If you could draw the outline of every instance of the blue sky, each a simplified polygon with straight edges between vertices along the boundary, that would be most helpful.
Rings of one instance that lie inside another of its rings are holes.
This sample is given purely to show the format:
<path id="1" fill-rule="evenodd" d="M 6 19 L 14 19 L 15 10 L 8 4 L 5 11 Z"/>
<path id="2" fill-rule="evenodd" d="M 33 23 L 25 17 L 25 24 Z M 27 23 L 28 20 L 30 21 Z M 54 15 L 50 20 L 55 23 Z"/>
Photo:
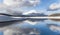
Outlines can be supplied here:
<path id="1" fill-rule="evenodd" d="M 1 4 L 3 0 L 0 0 L 0 2 Z"/>
<path id="2" fill-rule="evenodd" d="M 34 7 L 32 6 L 30 7 L 20 8 L 24 10 L 30 10 L 28 11 L 32 10 L 36 10 L 37 12 L 41 12 L 45 14 L 49 14 L 56 13 L 60 13 L 60 1 L 59 3 L 60 0 L 40 0 L 39 4 Z M 0 4 L 1 3 L 5 0 L 0 0 Z M 19 8 L 18 10 L 20 10 Z"/>
<path id="3" fill-rule="evenodd" d="M 50 4 L 55 3 L 53 2 L 57 2 L 57 0 L 39 0 L 41 1 L 40 4 L 35 7 L 30 7 L 30 9 L 42 10 L 44 10 L 48 8 Z"/>
<path id="4" fill-rule="evenodd" d="M 48 7 L 51 3 L 57 2 L 57 0 L 39 0 L 41 1 L 40 4 L 35 7 L 37 9 L 44 9 Z M 1 3 L 3 0 L 0 0 Z"/>
<path id="5" fill-rule="evenodd" d="M 24 8 L 24 10 L 32 10 L 32 9 L 37 10 L 41 11 L 39 10 L 46 12 L 48 12 L 47 9 L 48 9 L 50 5 L 54 3 L 58 3 L 58 1 L 60 1 L 60 0 L 44 0 L 40 0 L 40 4 L 34 7 L 33 7 Z M 56 10 L 54 11 L 53 12 L 54 12 L 58 11 L 57 12 L 60 10 Z M 3 0 L 0 0 L 1 4 Z M 52 11 L 48 11 L 51 13 Z M 30 9 L 28 9 L 28 8 L 29 8 Z"/>

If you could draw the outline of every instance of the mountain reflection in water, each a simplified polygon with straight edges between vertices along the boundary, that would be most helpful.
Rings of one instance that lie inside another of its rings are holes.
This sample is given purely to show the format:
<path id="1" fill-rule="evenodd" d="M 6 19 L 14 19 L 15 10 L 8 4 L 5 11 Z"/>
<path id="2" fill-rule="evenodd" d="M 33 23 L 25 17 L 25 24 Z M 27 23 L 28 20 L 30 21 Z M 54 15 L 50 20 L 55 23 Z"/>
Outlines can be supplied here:
<path id="1" fill-rule="evenodd" d="M 40 31 L 38 32 L 41 32 L 40 35 L 58 35 L 59 33 L 58 32 L 54 32 L 49 29 L 47 25 L 49 22 L 48 23 L 42 22 L 40 22 L 36 21 L 39 22 L 35 25 L 28 24 L 26 21 L 26 23 L 24 22 L 23 21 L 20 26 L 19 23 L 21 22 L 16 22 L 18 23 L 11 26 L 15 26 L 19 27 L 19 26 L 23 28 L 27 27 L 34 28 L 35 28 Z M 53 24 L 53 23 L 52 22 L 52 24 Z"/>
<path id="2" fill-rule="evenodd" d="M 59 35 L 59 33 L 58 32 L 53 32 L 53 31 L 51 31 L 48 27 L 47 24 L 50 23 L 48 22 L 48 23 L 45 23 L 45 21 L 44 20 L 46 20 L 46 19 L 29 19 L 30 21 L 32 21 L 32 22 L 37 22 L 37 24 L 36 25 L 32 25 L 26 22 L 27 23 L 23 22 L 21 23 L 21 25 L 19 25 L 20 24 L 20 21 L 19 22 L 13 22 L 14 23 L 17 23 L 13 25 L 17 25 L 17 28 L 19 26 L 24 28 L 24 27 L 31 27 L 31 28 L 35 28 L 40 31 L 39 32 L 41 32 L 40 35 Z M 11 18 L 7 18 L 3 20 L 9 19 L 10 20 Z M 0 17 L 0 20 L 2 17 Z M 53 22 L 51 22 L 53 24 Z M 8 22 L 10 24 L 9 22 Z M 41 22 L 42 21 L 42 22 Z M 5 25 L 5 24 L 4 25 Z M 18 25 L 17 24 L 18 24 Z"/>

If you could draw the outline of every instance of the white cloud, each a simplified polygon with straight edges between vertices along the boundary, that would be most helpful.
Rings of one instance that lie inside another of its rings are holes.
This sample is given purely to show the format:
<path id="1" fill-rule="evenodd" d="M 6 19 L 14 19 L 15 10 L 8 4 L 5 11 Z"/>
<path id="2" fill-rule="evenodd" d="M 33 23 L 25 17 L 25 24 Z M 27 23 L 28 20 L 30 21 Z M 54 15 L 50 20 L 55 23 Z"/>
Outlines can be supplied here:
<path id="1" fill-rule="evenodd" d="M 1 3 L 0 6 L 0 13 L 4 13 L 9 14 L 17 15 L 21 13 L 22 11 L 22 10 L 16 7 L 17 8 L 13 7 L 10 7 L 5 4 Z"/>
<path id="2" fill-rule="evenodd" d="M 6 5 L 4 4 L 0 4 L 0 8 L 6 8 Z"/>
<path id="3" fill-rule="evenodd" d="M 4 4 L 0 4 L 0 13 L 8 13 L 6 11 L 7 7 L 8 6 Z"/>
<path id="4" fill-rule="evenodd" d="M 50 5 L 49 8 L 51 10 L 56 10 L 60 9 L 60 3 L 54 3 Z"/>
<path id="5" fill-rule="evenodd" d="M 60 3 L 56 4 L 56 3 L 52 4 L 50 7 L 51 9 L 55 9 L 60 8 Z"/>
<path id="6" fill-rule="evenodd" d="M 3 3 L 9 6 L 9 5 L 13 5 L 21 3 L 23 1 L 15 0 L 4 0 Z"/>
<path id="7" fill-rule="evenodd" d="M 6 12 L 7 13 L 14 14 L 22 12 L 23 12 L 25 11 L 21 9 L 25 7 L 25 6 L 28 7 L 29 6 L 30 7 L 31 6 L 35 6 L 40 3 L 40 0 L 4 0 L 2 4 L 0 4 L 0 11 L 5 13 Z M 21 10 L 22 10 L 22 11 L 21 12 Z"/>
<path id="8" fill-rule="evenodd" d="M 3 3 L 9 6 L 13 5 L 13 6 L 17 5 L 22 6 L 20 5 L 25 6 L 35 6 L 40 3 L 40 0 L 4 0 Z"/>
<path id="9" fill-rule="evenodd" d="M 35 6 L 38 4 L 39 4 L 40 0 L 29 0 L 30 4 L 31 4 Z"/>

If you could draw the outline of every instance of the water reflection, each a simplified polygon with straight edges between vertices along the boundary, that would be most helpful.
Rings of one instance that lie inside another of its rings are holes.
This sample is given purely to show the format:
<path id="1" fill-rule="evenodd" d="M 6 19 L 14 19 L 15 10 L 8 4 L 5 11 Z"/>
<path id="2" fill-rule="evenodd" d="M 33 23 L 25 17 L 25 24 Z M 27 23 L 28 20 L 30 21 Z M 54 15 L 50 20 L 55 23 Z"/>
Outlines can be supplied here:
<path id="1" fill-rule="evenodd" d="M 24 31 L 24 34 L 23 35 L 28 35 L 26 33 L 28 33 L 29 32 L 29 34 L 33 34 L 34 35 L 33 33 L 35 33 L 36 35 L 37 31 L 35 32 L 36 29 L 39 30 L 39 32 L 41 35 L 57 35 L 60 33 L 56 32 L 50 30 L 50 28 L 47 26 L 47 24 L 56 24 L 57 22 L 56 23 L 54 21 L 51 22 L 50 20 L 48 23 L 47 21 L 41 22 L 41 21 L 36 21 L 38 23 L 34 25 L 29 24 L 28 22 L 16 22 L 16 24 L 10 25 L 8 27 L 6 26 L 5 29 L 3 28 L 4 30 L 3 31 L 5 30 L 6 31 L 8 30 L 9 31 L 10 30 L 12 32 L 12 31 L 16 31 L 16 30 L 14 30 L 15 28 L 14 27 L 17 27 L 18 29 L 23 29 L 20 32 L 23 30 Z M 20 28 L 18 28 L 19 26 Z M 31 32 L 31 30 L 33 31 Z M 12 28 L 9 28 L 12 27 Z M 13 30 L 10 29 L 13 29 Z M 20 34 L 20 33 L 17 33 Z M 32 21 L 33 22 L 33 21 Z M 59 24 L 58 24 L 59 25 Z M 7 29 L 8 28 L 8 29 Z M 14 28 L 14 29 L 13 28 Z M 27 32 L 26 32 L 27 31 Z M 15 34 L 14 35 L 15 35 Z"/>
<path id="2" fill-rule="evenodd" d="M 4 29 L 3 31 L 6 32 L 8 30 L 10 32 L 11 31 L 12 33 L 10 33 L 10 35 L 18 35 L 21 34 L 21 35 L 34 35 L 35 33 L 36 35 L 40 35 L 41 34 L 41 35 L 57 35 L 57 34 L 60 34 L 57 32 L 58 33 L 55 32 L 50 30 L 50 28 L 48 28 L 47 24 L 56 24 L 56 23 L 60 23 L 60 22 L 55 22 L 55 21 L 48 20 L 46 21 L 46 20 L 45 21 L 42 21 L 37 19 L 38 20 L 34 19 L 32 21 L 29 21 L 29 22 L 21 22 L 19 21 L 19 22 L 14 22 L 16 24 L 10 25 L 8 27 L 6 26 L 7 28 L 5 28 L 6 29 L 2 28 L 2 29 Z M 24 32 L 23 32 L 24 34 L 20 33 L 17 34 L 17 33 L 12 34 L 13 33 L 13 31 L 16 32 L 16 30 L 13 29 L 14 28 L 13 26 L 15 26 L 15 27 L 22 27 L 18 29 L 21 29 L 22 28 L 22 30 L 18 32 L 21 32 L 23 30 Z M 35 25 L 34 23 L 29 24 L 30 22 L 37 22 Z M 36 31 L 36 29 L 38 30 L 41 30 L 39 31 L 40 32 Z M 10 27 L 13 27 L 12 29 Z M 27 27 L 30 27 L 30 28 L 27 28 Z M 30 18 L 29 20 L 31 20 Z M 36 21 L 34 21 L 34 20 L 36 20 Z M 34 24 L 33 26 L 32 24 Z M 41 19 L 44 20 L 44 19 Z M 30 28 L 32 28 L 30 29 Z M 35 28 L 37 28 L 35 29 Z M 27 29 L 29 29 L 27 30 Z M 59 29 L 58 30 L 59 31 Z M 58 24 L 59 25 L 59 24 Z M 8 28 L 8 29 L 7 28 Z M 54 28 L 55 29 L 55 28 Z M 13 30 L 12 30 L 13 29 Z M 57 29 L 56 29 L 57 30 Z M 4 30 L 5 30 L 5 31 Z M 32 31 L 31 31 L 32 30 Z M 26 32 L 27 31 L 27 32 Z M 40 31 L 41 31 L 41 32 Z M 6 35 L 7 35 L 7 34 Z"/>
<path id="3" fill-rule="evenodd" d="M 33 28 L 24 28 L 12 27 L 14 28 L 10 27 L 12 28 L 8 28 L 4 31 L 4 35 L 40 35 L 40 33 L 37 29 Z"/>
<path id="4" fill-rule="evenodd" d="M 56 24 L 48 24 L 49 29 L 55 32 L 60 32 L 60 26 Z"/>

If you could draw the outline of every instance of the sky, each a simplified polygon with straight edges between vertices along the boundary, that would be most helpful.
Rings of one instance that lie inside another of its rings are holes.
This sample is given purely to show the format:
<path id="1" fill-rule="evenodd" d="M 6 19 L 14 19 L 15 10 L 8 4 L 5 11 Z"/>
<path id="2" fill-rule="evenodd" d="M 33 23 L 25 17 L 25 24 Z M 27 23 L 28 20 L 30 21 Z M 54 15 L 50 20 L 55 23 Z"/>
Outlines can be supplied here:
<path id="1" fill-rule="evenodd" d="M 60 11 L 60 1 L 59 3 L 60 0 L 37 0 L 36 4 L 35 2 L 29 2 L 31 3 L 26 2 L 25 5 L 22 3 L 20 5 L 22 4 L 23 8 L 18 9 L 16 8 L 17 9 L 13 8 L 15 10 L 21 10 L 19 9 L 29 12 L 27 11 L 34 10 L 38 12 L 40 12 L 47 14 L 56 13 Z M 0 3 L 2 3 L 9 5 L 10 4 L 14 2 L 11 2 L 10 1 L 11 0 L 7 0 L 9 1 L 7 2 L 8 1 L 5 2 L 4 3 L 5 0 L 0 0 Z M 10 3 L 9 4 L 7 3 L 10 2 Z M 26 1 L 27 0 L 25 0 L 25 1 Z M 30 1 L 31 1 L 32 0 L 30 0 Z M 38 2 L 39 1 L 41 2 Z M 27 5 L 27 3 L 28 3 L 28 4 Z M 0 5 L 0 7 L 1 7 L 1 6 Z M 24 7 L 25 6 L 27 7 Z M 28 8 L 29 8 L 29 9 L 28 10 Z M 47 13 L 45 13 L 45 12 L 46 12 Z"/>
<path id="2" fill-rule="evenodd" d="M 46 14 L 55 13 L 60 11 L 59 8 L 60 10 L 60 1 L 59 3 L 60 0 L 37 0 L 36 4 L 35 2 L 30 2 L 30 5 L 27 1 L 24 6 L 24 4 L 20 3 L 22 4 L 19 5 L 23 4 L 22 5 L 24 8 L 21 8 L 22 10 L 27 11 L 34 10 L 45 13 L 46 11 Z M 11 0 L 8 0 L 8 1 L 7 3 L 7 1 L 5 3 L 4 1 L 6 0 L 0 0 L 0 3 L 3 3 L 9 5 L 10 4 L 13 2 L 11 2 L 10 1 Z M 35 0 L 31 0 L 29 1 L 33 1 Z M 8 2 L 9 2 L 10 2 L 10 3 L 8 4 Z M 19 10 L 18 8 L 17 10 Z M 25 1 L 26 1 L 27 0 L 25 0 Z M 41 2 L 38 2 L 39 1 Z M 28 4 L 27 5 L 27 3 L 28 3 Z M 27 7 L 24 7 L 25 6 Z M 29 9 L 28 10 L 28 8 L 29 8 Z"/>

